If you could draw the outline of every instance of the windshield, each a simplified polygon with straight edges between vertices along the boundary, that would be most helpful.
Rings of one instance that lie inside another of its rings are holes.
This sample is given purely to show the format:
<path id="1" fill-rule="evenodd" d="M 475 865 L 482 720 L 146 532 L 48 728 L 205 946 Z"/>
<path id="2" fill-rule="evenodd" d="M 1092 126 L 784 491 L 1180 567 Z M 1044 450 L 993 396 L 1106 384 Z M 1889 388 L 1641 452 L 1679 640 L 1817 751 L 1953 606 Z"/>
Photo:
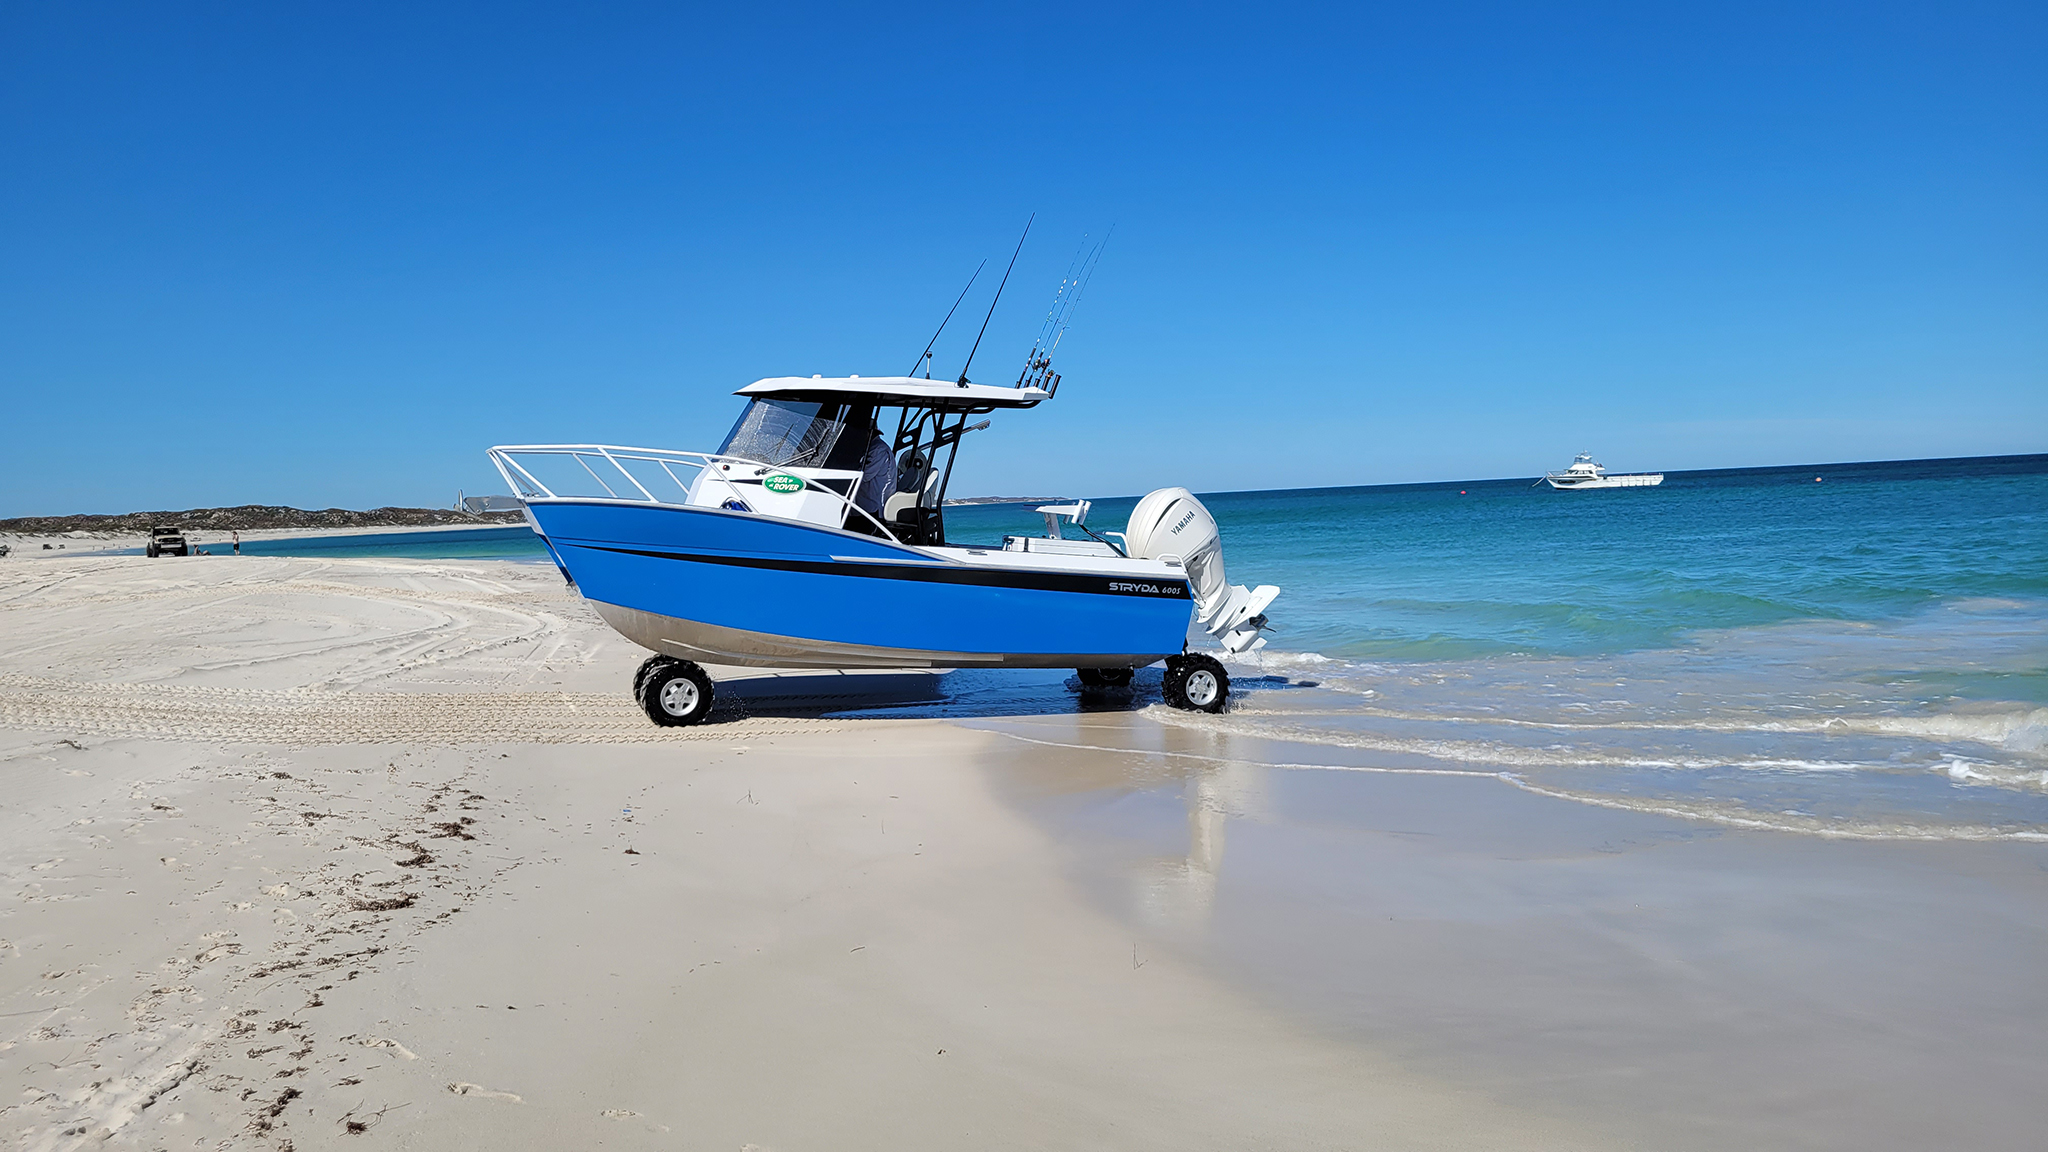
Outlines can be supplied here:
<path id="1" fill-rule="evenodd" d="M 752 399 L 719 449 L 719 454 L 751 460 L 776 467 L 800 467 L 860 470 L 876 430 L 874 407 L 859 403 L 808 402 L 779 399 Z"/>
<path id="2" fill-rule="evenodd" d="M 778 467 L 817 467 L 826 460 L 844 428 L 840 406 L 783 400 L 756 399 L 750 402 L 719 449 L 719 454 L 735 456 Z"/>

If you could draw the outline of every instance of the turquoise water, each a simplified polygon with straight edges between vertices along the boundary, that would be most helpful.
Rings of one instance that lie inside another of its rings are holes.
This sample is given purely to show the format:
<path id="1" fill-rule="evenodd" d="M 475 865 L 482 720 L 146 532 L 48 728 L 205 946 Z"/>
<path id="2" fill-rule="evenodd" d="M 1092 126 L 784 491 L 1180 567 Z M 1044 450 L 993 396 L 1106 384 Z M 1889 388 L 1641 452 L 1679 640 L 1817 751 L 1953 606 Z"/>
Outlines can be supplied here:
<path id="1" fill-rule="evenodd" d="M 1281 585 L 1268 650 L 1233 664 L 1232 710 L 1218 718 L 1151 706 L 1144 676 L 1132 700 L 1166 724 L 1209 734 L 1230 757 L 1371 771 L 1484 773 L 1520 787 L 1590 803 L 1656 810 L 1716 823 L 1836 836 L 1930 838 L 2048 838 L 2048 455 L 1671 474 L 1661 488 L 1558 492 L 1516 481 L 1205 495 L 1222 528 L 1231 580 Z M 949 536 L 962 540 L 1036 528 L 1028 507 L 982 506 L 949 510 Z M 1090 525 L 1119 529 L 1134 500 L 1098 501 Z"/>
<path id="2" fill-rule="evenodd" d="M 538 562 L 550 561 L 546 550 L 528 526 L 520 525 L 508 527 L 404 530 L 286 538 L 249 538 L 242 541 L 242 555 L 345 558 L 502 559 Z M 208 542 L 201 545 L 209 555 L 232 555 L 232 544 L 214 541 L 207 532 Z M 106 552 L 115 555 L 143 555 L 142 547 Z"/>
<path id="3" fill-rule="evenodd" d="M 1232 581 L 1282 585 L 1272 645 L 1337 657 L 1423 659 L 1509 654 L 1590 655 L 1675 644 L 1697 629 L 1755 626 L 1797 619 L 1868 620 L 1894 618 L 1940 600 L 1965 597 L 2048 598 L 2048 456 L 1673 473 L 1661 487 L 1562 493 L 1509 481 L 1203 495 L 1223 530 Z M 1005 532 L 1042 531 L 1042 521 L 1024 506 L 994 505 L 949 508 L 948 535 L 955 540 L 993 539 Z M 1090 514 L 1091 527 L 1121 529 L 1135 499 L 1099 500 Z"/>
<path id="4" fill-rule="evenodd" d="M 437 529 L 265 540 L 244 540 L 242 552 L 246 555 L 348 557 L 391 557 L 437 559 L 508 559 L 540 562 L 549 560 L 547 552 L 531 529 L 523 524 L 518 526 L 445 530 Z"/>

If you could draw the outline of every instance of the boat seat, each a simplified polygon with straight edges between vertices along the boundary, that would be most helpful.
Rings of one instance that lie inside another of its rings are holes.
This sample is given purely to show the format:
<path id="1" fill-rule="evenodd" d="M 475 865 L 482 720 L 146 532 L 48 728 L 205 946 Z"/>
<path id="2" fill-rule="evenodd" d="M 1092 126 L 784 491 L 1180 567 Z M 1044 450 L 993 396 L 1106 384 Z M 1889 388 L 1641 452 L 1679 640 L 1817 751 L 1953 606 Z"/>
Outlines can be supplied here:
<path id="1" fill-rule="evenodd" d="M 919 493 L 913 492 L 897 492 L 888 497 L 884 504 L 881 521 L 891 524 L 901 522 L 903 511 L 917 507 Z"/>

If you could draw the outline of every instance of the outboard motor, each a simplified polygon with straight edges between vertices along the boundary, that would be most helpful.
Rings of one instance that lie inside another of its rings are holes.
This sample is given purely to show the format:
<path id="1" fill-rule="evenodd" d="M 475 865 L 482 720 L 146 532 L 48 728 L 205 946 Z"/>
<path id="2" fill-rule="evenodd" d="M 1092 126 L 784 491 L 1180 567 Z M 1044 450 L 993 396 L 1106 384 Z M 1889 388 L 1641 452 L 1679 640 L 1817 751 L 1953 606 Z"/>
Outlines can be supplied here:
<path id="1" fill-rule="evenodd" d="M 1270 584 L 1253 589 L 1227 584 L 1218 526 L 1206 508 L 1188 489 L 1178 487 L 1155 490 L 1141 499 L 1131 514 L 1125 535 L 1128 556 L 1177 563 L 1188 573 L 1198 611 L 1198 622 L 1233 655 L 1254 651 L 1267 643 L 1258 633 L 1268 625 L 1264 611 L 1281 590 Z"/>

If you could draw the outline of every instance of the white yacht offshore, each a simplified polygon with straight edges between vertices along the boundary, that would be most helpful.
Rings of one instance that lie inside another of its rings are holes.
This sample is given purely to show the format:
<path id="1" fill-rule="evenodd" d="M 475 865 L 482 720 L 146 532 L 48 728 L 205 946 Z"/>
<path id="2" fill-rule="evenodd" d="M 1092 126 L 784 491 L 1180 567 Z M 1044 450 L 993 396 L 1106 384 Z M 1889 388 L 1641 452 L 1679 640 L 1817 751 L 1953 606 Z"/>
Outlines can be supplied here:
<path id="1" fill-rule="evenodd" d="M 1587 453 L 1579 453 L 1566 471 L 1546 473 L 1542 479 L 1555 489 L 1587 489 L 1658 486 L 1664 478 L 1662 473 L 1610 475 Z"/>

